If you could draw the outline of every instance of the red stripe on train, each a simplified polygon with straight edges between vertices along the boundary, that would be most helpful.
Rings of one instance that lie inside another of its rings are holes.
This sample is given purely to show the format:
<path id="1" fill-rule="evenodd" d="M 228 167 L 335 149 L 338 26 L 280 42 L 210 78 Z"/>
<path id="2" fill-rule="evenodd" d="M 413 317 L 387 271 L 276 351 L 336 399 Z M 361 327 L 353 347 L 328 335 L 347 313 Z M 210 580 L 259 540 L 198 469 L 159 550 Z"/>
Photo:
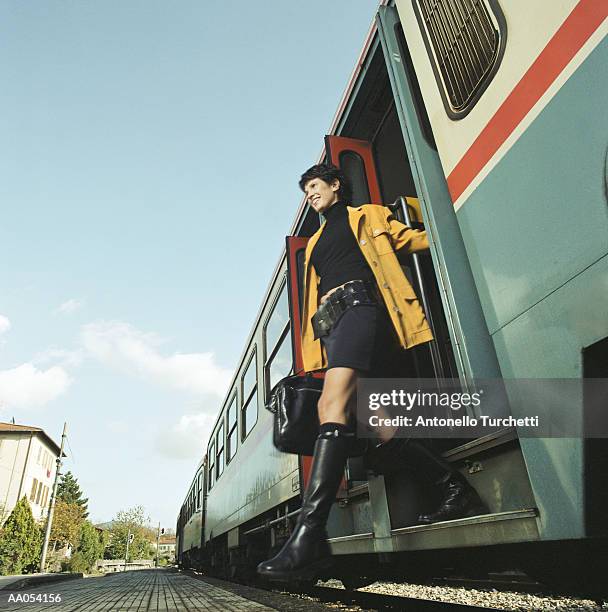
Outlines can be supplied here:
<path id="1" fill-rule="evenodd" d="M 608 2 L 604 0 L 581 0 L 566 19 L 534 62 L 502 104 L 447 178 L 448 186 L 453 203 L 458 199 L 509 136 L 529 112 L 586 42 L 608 16 Z"/>

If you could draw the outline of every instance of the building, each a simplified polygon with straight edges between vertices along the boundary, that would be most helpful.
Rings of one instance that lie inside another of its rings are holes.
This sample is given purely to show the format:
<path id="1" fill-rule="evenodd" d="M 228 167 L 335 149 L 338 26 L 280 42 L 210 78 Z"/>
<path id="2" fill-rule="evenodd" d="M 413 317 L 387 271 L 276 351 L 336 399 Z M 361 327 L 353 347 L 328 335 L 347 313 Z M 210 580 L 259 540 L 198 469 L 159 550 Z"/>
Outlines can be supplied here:
<path id="1" fill-rule="evenodd" d="M 159 548 L 158 552 L 160 557 L 166 557 L 169 561 L 173 561 L 175 559 L 176 535 L 165 534 L 167 535 L 161 535 L 159 541 Z"/>
<path id="2" fill-rule="evenodd" d="M 52 488 L 57 467 L 56 461 L 61 449 L 41 428 L 0 422 L 0 523 L 3 523 L 12 511 L 18 500 L 25 496 L 29 500 L 34 518 L 38 521 L 45 518 L 48 512 Z"/>

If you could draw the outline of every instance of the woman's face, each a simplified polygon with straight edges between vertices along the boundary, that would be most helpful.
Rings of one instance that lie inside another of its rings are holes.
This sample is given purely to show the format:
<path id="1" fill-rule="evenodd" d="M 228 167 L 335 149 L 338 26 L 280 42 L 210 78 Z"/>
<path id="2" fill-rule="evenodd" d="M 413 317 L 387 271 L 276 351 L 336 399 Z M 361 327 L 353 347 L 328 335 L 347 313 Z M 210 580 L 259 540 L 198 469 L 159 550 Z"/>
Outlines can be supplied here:
<path id="1" fill-rule="evenodd" d="M 319 178 L 314 178 L 307 182 L 304 188 L 308 204 L 318 213 L 323 213 L 328 210 L 331 206 L 337 202 L 339 198 L 337 194 L 340 187 L 340 182 L 336 179 L 330 184 Z"/>

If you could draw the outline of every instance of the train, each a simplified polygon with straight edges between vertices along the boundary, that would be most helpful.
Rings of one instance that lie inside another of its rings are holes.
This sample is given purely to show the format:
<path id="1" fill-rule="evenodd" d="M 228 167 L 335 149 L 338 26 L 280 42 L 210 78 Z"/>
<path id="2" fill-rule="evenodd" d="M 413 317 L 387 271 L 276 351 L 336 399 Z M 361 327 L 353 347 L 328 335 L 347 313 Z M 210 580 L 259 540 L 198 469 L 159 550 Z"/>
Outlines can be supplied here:
<path id="1" fill-rule="evenodd" d="M 397 355 L 392 376 L 456 379 L 467 389 L 478 379 L 608 379 L 608 121 L 604 106 L 608 93 L 608 3 L 601 0 L 383 0 L 380 4 L 317 161 L 337 164 L 353 183 L 353 206 L 369 203 L 391 206 L 400 220 L 428 230 L 430 253 L 411 258 L 404 266 L 426 311 L 435 340 Z M 514 426 L 475 439 L 438 441 L 440 452 L 475 487 L 489 511 L 486 515 L 418 526 L 415 517 L 430 506 L 433 496 L 397 458 L 383 469 L 370 469 L 364 458 L 350 458 L 327 526 L 334 564 L 328 575 L 354 588 L 381 578 L 415 579 L 447 572 L 479 575 L 491 570 L 519 569 L 548 584 L 605 593 L 603 568 L 608 567 L 608 448 L 605 438 L 565 437 L 520 437 Z M 290 231 L 206 446 L 177 520 L 177 558 L 180 565 L 235 579 L 253 580 L 258 562 L 271 557 L 290 534 L 309 475 L 311 457 L 279 453 L 272 445 L 273 415 L 265 408 L 271 389 L 284 375 L 303 373 L 300 343 L 303 258 L 307 239 L 320 227 L 321 218 L 301 200 Z M 571 401 L 569 417 L 583 422 L 588 408 L 583 392 Z M 525 401 L 512 401 L 510 410 L 519 417 L 530 411 Z"/>

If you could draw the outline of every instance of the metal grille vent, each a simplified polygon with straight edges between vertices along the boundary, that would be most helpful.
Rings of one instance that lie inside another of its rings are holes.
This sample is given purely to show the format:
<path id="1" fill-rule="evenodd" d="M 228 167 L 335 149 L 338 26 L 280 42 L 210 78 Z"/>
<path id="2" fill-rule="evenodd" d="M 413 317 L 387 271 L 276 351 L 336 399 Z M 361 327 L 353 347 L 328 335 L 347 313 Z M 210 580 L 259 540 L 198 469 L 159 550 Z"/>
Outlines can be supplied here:
<path id="1" fill-rule="evenodd" d="M 484 0 L 413 0 L 417 15 L 422 27 L 430 53 L 436 63 L 436 74 L 439 73 L 445 95 L 454 115 L 459 116 L 468 107 L 482 87 L 496 63 L 500 46 L 500 32 L 495 25 Z"/>

